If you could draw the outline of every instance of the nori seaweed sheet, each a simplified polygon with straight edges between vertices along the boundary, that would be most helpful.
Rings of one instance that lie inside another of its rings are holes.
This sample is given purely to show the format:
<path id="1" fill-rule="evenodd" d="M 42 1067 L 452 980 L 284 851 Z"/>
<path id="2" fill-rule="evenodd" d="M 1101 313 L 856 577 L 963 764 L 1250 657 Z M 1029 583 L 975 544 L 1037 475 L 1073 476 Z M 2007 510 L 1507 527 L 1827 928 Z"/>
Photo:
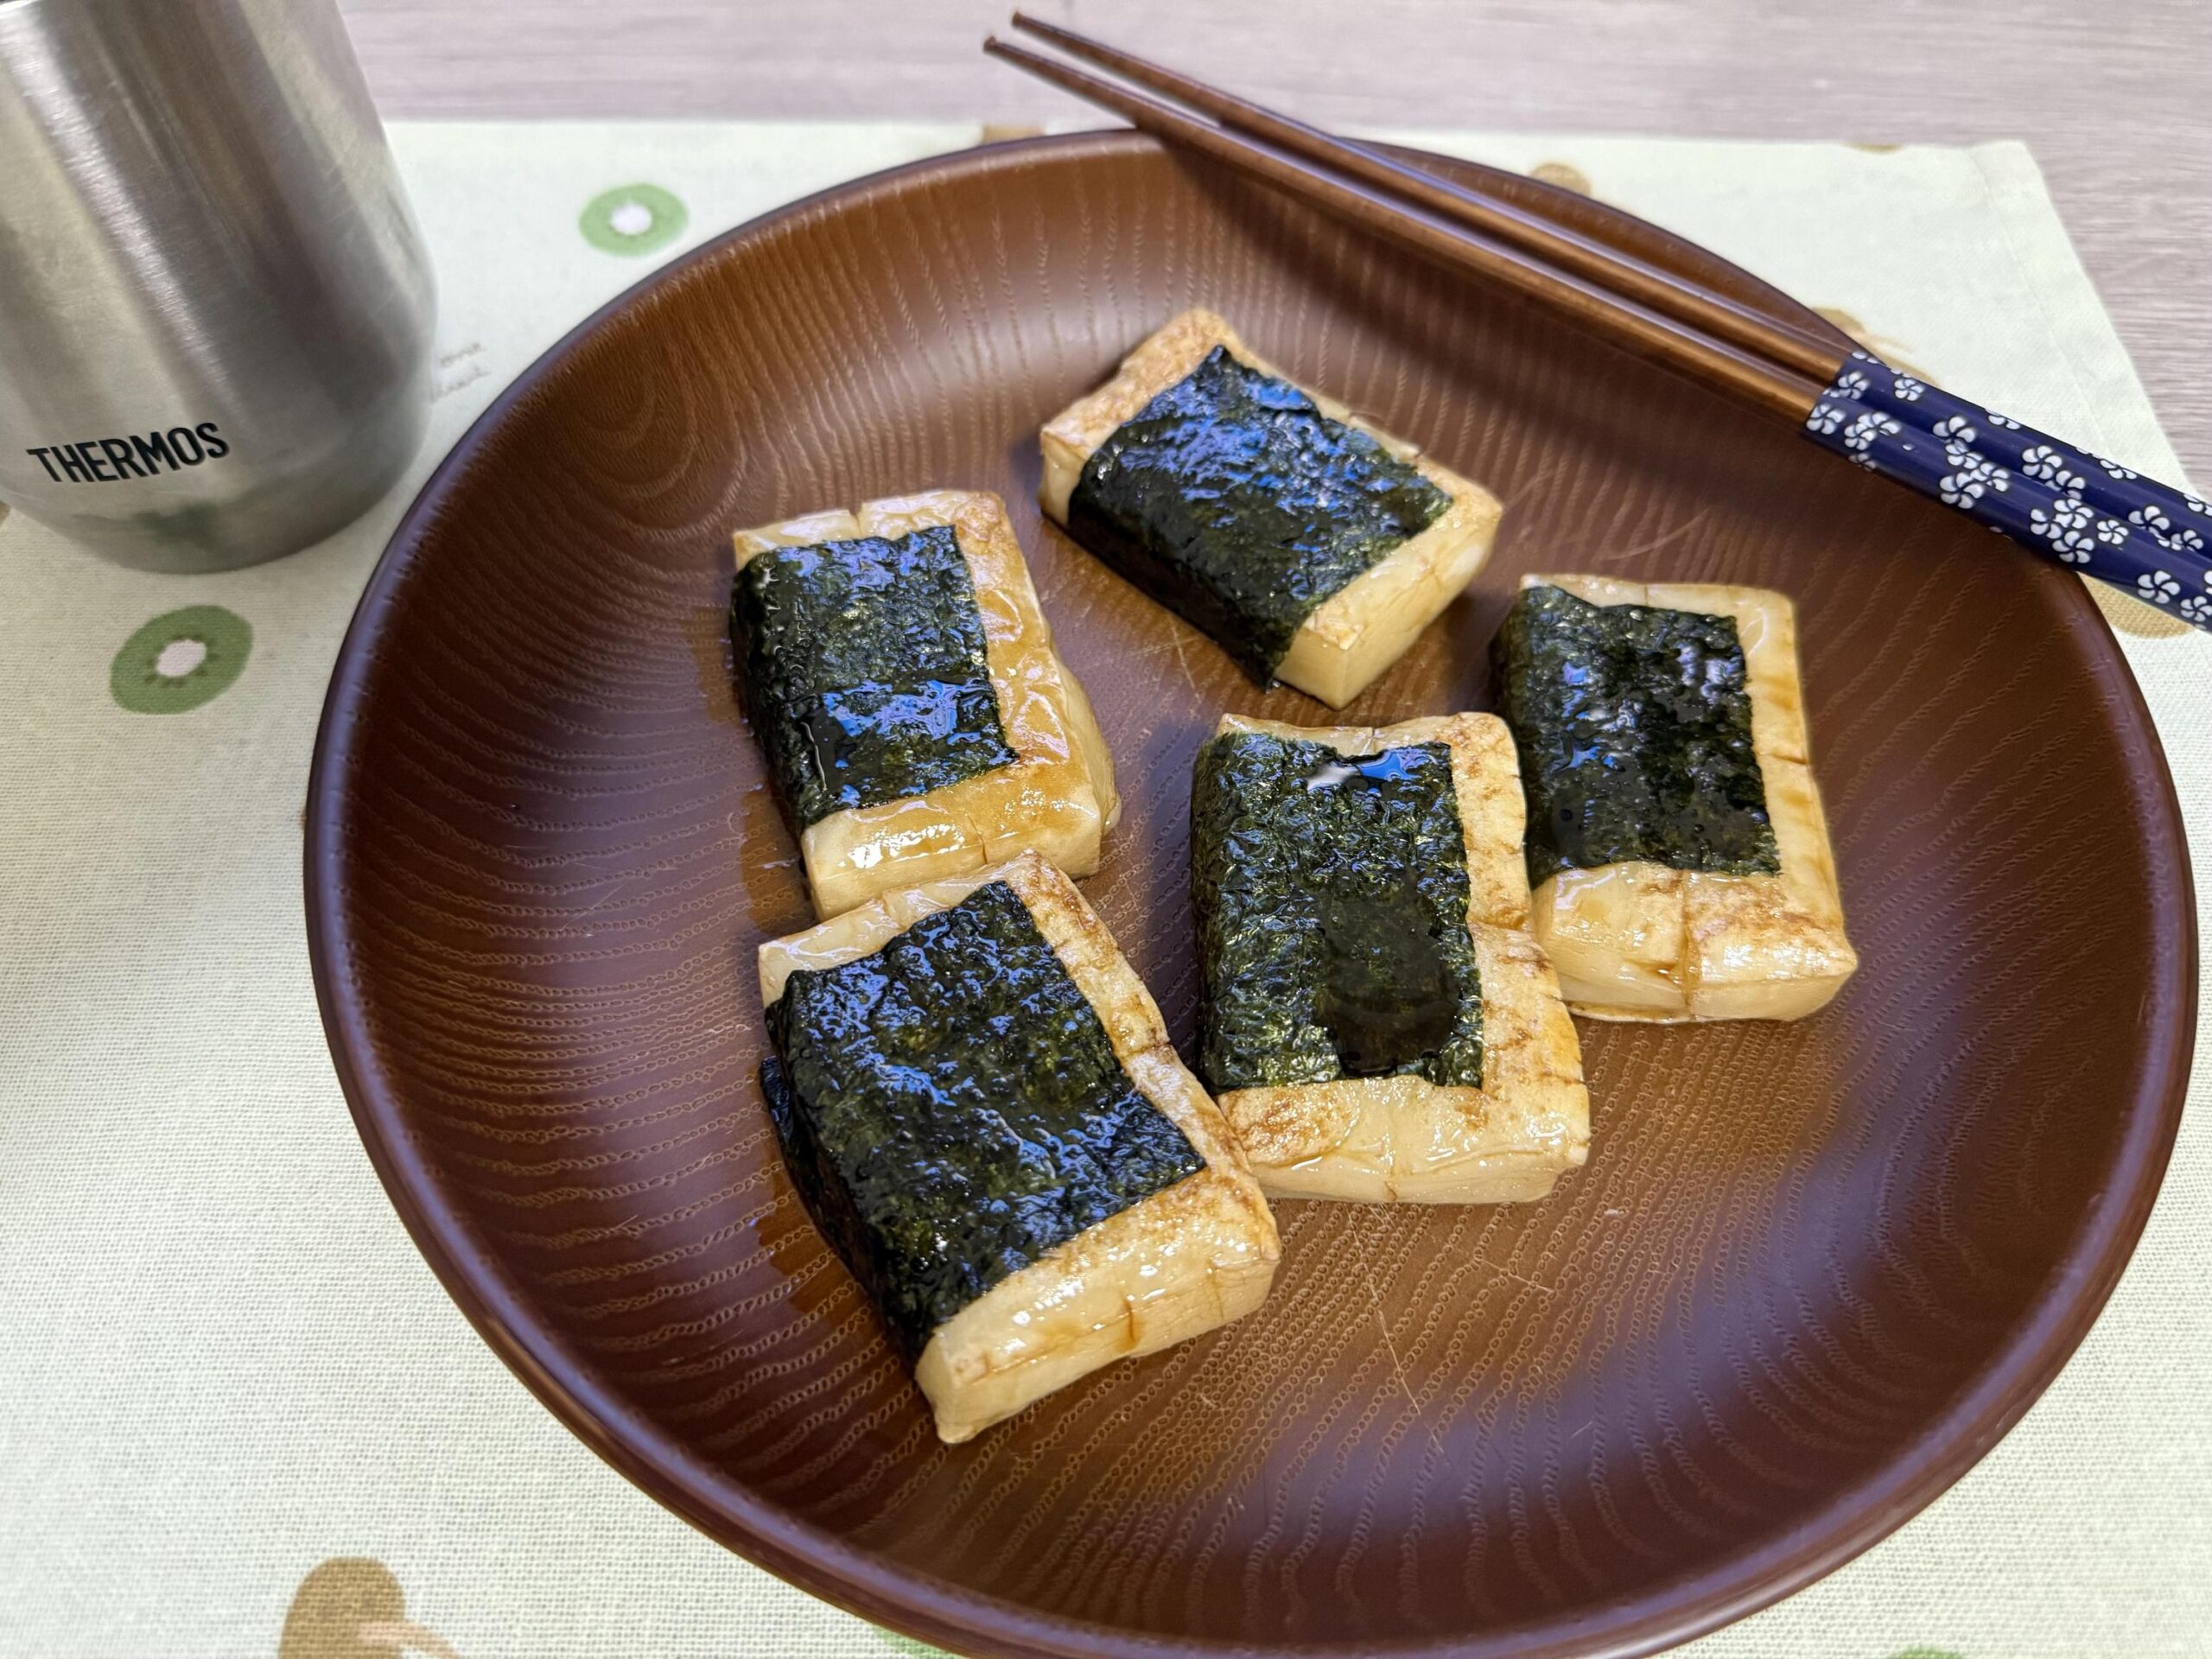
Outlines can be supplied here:
<path id="1" fill-rule="evenodd" d="M 1217 736 L 1201 748 L 1193 779 L 1192 860 L 1202 974 L 1201 1071 L 1214 1090 L 1313 1084 L 1344 1077 L 1415 1073 L 1441 1086 L 1480 1086 L 1484 1069 L 1480 983 L 1467 914 L 1469 879 L 1449 747 L 1437 742 L 1404 746 L 1370 756 L 1346 756 L 1320 742 L 1248 732 Z"/>
<path id="2" fill-rule="evenodd" d="M 781 798 L 801 830 L 839 810 L 906 798 L 1014 763 L 987 666 L 985 638 L 969 571 L 953 529 L 939 525 L 893 538 L 868 537 L 763 550 L 740 570 L 734 588 L 730 626 L 745 702 Z"/>
<path id="3" fill-rule="evenodd" d="M 1132 1084 L 1098 1017 L 1010 886 L 993 881 L 953 906 L 919 919 L 875 953 L 828 969 L 793 972 L 768 1019 L 778 1054 L 762 1065 L 762 1086 L 793 1183 L 817 1224 L 869 1296 L 911 1364 L 939 1325 L 999 1282 L 1077 1235 L 1205 1166 L 1183 1131 Z"/>
<path id="4" fill-rule="evenodd" d="M 1647 861 L 1691 871 L 1739 874 L 1777 874 L 1781 867 L 1753 736 L 1745 653 L 1733 618 L 1637 605 L 1597 606 L 1554 586 L 1523 588 L 1491 645 L 1502 715 L 1514 731 L 1529 807 L 1525 847 L 1532 886 L 1564 868 L 1588 868 L 1623 861 Z"/>
<path id="5" fill-rule="evenodd" d="M 1252 370 L 1217 346 L 1186 378 L 1154 397 L 1088 457 L 1069 504 L 1067 529 L 1077 542 L 1214 638 L 1258 681 L 1268 682 L 1306 618 L 1328 597 L 1444 515 L 1452 497 L 1361 431 L 1323 415 L 1302 390 Z"/>

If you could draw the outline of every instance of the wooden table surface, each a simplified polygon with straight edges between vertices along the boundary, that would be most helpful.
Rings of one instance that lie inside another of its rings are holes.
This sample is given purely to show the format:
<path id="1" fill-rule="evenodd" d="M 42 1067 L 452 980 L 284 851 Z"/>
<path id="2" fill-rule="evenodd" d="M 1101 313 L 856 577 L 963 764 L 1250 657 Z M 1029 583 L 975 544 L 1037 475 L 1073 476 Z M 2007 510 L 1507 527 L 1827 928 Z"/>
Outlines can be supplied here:
<path id="1" fill-rule="evenodd" d="M 1904 142 L 2028 141 L 2188 471 L 2212 483 L 2212 35 L 2203 0 L 2075 1 L 1777 0 L 1034 0 L 1039 15 L 1128 44 L 1327 124 Z M 940 118 L 1020 124 L 1089 112 L 1085 107 L 980 55 L 979 41 L 1007 17 L 1007 0 L 341 0 L 379 105 L 391 117 Z"/>

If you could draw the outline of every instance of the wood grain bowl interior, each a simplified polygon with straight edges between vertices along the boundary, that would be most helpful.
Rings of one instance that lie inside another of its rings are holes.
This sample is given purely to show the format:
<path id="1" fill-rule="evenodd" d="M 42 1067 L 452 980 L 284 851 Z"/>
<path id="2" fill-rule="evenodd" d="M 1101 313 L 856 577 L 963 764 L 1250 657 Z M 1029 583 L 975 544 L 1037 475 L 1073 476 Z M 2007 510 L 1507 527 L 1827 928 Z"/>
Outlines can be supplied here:
<path id="1" fill-rule="evenodd" d="M 367 593 L 334 680 L 311 791 L 308 882 L 316 976 L 338 1064 L 369 1151 L 429 1259 L 488 1340 L 564 1421 L 645 1489 L 731 1546 L 863 1614 L 976 1655 L 1646 1651 L 1770 1600 L 1867 1545 L 1956 1478 L 2024 1408 L 2088 1328 L 2142 1225 L 2176 1125 L 2195 1020 L 2194 913 L 2177 810 L 2145 709 L 2079 583 L 1738 410 L 1268 194 L 1122 134 L 980 150 L 886 175 L 760 220 L 683 261 L 589 321 L 499 400 L 425 489 Z M 1796 1026 L 1580 1029 L 1593 1103 L 1593 1156 L 1541 1205 L 1450 1211 L 1281 1205 L 1286 1261 L 1271 1301 L 1236 1327 L 1079 1384 L 968 1446 L 944 1449 L 851 1282 L 820 1243 L 783 1174 L 758 1094 L 754 944 L 810 919 L 799 871 L 731 690 L 724 628 L 733 526 L 937 484 L 1004 493 L 1066 657 L 1090 689 L 1121 770 L 1127 813 L 1088 892 L 1188 1047 L 1196 994 L 1184 864 L 1190 761 L 1222 709 L 1320 724 L 1488 707 L 1484 649 L 1522 572 L 1540 566 L 1764 584 L 1797 596 L 1811 720 L 1862 971 L 1830 1011 Z M 1244 682 L 1218 650 L 1039 522 L 1035 429 L 1161 319 L 1207 302 L 1288 371 L 1427 445 L 1509 503 L 1498 551 L 1471 594 L 1344 715 Z M 1588 229 L 1780 314 L 1810 316 L 1738 270 L 1596 203 L 1559 195 Z"/>

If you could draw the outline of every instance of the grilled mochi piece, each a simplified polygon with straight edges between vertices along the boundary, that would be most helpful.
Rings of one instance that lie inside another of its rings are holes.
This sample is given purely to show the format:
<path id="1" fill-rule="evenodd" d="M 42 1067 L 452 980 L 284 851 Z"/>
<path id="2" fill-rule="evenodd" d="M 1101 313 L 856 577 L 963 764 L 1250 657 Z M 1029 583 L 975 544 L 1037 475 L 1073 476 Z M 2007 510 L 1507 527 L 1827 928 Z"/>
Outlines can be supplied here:
<path id="1" fill-rule="evenodd" d="M 1515 732 L 1529 803 L 1528 872 L 1534 887 L 1533 931 L 1554 963 L 1574 1012 L 1608 1020 L 1669 1022 L 1747 1018 L 1797 1019 L 1826 1005 L 1858 965 L 1845 930 L 1834 857 L 1809 759 L 1791 601 L 1775 591 L 1717 584 L 1642 584 L 1592 576 L 1529 576 L 1492 646 L 1502 711 Z"/>
<path id="2" fill-rule="evenodd" d="M 1265 1297 L 1279 1254 L 1268 1207 L 1213 1103 L 1175 1055 L 1154 1001 L 1069 880 L 1033 852 L 987 871 L 896 892 L 760 950 L 761 988 L 777 1057 L 763 1064 L 762 1084 L 792 1180 L 811 1216 L 874 1304 L 931 1407 L 941 1439 L 958 1443 L 1095 1369 L 1183 1341 L 1243 1315 Z"/>
<path id="3" fill-rule="evenodd" d="M 1042 429 L 1042 507 L 1077 540 L 1141 588 L 1211 635 L 1260 683 L 1277 678 L 1337 708 L 1345 705 L 1388 667 L 1464 588 L 1487 556 L 1502 509 L 1489 493 L 1355 417 L 1344 405 L 1294 385 L 1250 352 L 1220 317 L 1200 308 L 1180 315 L 1136 347 L 1108 384 L 1062 412 Z"/>
<path id="4" fill-rule="evenodd" d="M 1263 1189 L 1271 1195 L 1386 1202 L 1492 1203 L 1539 1198 L 1588 1154 L 1588 1104 L 1576 1034 L 1551 968 L 1527 929 L 1530 900 L 1520 852 L 1522 807 L 1510 735 L 1494 716 L 1462 713 L 1376 728 L 1307 728 L 1226 716 L 1199 754 L 1192 789 L 1192 875 L 1203 983 L 1201 1065 Z"/>
<path id="5" fill-rule="evenodd" d="M 989 493 L 944 490 L 882 499 L 738 532 L 731 625 L 741 691 L 781 804 L 797 830 L 817 914 L 830 918 L 889 888 L 969 872 L 1032 849 L 1078 876 L 1098 868 L 1103 835 L 1119 814 L 1110 759 L 1084 691 L 1058 656 L 1001 499 Z"/>

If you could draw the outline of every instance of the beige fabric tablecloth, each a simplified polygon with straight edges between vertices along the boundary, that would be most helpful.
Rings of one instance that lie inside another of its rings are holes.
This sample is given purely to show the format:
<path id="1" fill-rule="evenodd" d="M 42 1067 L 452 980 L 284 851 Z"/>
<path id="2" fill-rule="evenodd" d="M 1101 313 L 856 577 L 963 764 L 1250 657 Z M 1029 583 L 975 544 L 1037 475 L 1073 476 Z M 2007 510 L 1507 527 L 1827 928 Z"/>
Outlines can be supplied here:
<path id="1" fill-rule="evenodd" d="M 465 1659 L 786 1655 L 863 1659 L 916 1649 L 776 1581 L 666 1515 L 572 1440 L 477 1340 L 410 1246 L 359 1146 L 324 1051 L 303 947 L 298 840 L 309 746 L 329 665 L 357 594 L 414 483 L 504 383 L 588 308 L 705 235 L 836 179 L 976 141 L 972 126 L 398 125 L 393 136 L 438 264 L 443 301 L 435 429 L 410 482 L 365 520 L 320 548 L 270 567 L 200 579 L 162 579 L 105 567 L 16 516 L 0 526 L 0 1656 L 462 1655 Z M 2212 1145 L 2202 1070 L 2167 1186 L 2134 1264 L 2081 1353 L 2016 1432 L 1923 1516 L 1821 1584 L 1694 1647 L 1698 1655 L 1866 1659 L 2212 1653 Z M 1549 175 L 1649 215 L 1745 264 L 1954 389 L 2177 482 L 2177 466 L 2024 151 L 1428 135 L 1414 142 Z M 2120 600 L 2114 613 L 2164 736 L 2200 848 L 2212 836 L 2212 643 Z M 188 607 L 220 607 L 219 616 L 145 626 Z"/>

